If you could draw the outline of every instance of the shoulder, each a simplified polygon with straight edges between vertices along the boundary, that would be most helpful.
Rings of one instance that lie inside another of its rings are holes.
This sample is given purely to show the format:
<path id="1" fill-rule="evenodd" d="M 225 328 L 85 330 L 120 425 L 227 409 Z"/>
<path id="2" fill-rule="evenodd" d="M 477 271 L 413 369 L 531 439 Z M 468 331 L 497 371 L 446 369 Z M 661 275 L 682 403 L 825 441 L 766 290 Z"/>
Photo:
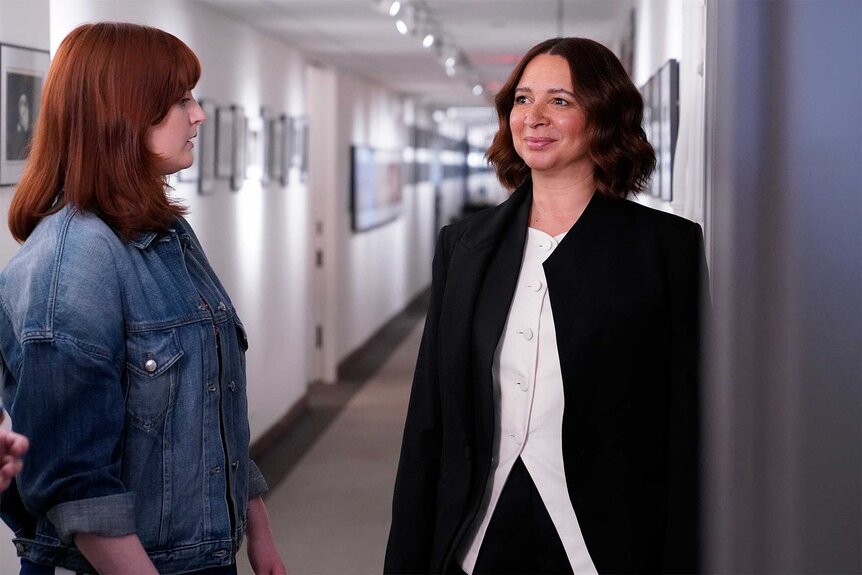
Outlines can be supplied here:
<path id="1" fill-rule="evenodd" d="M 641 234 L 655 235 L 659 239 L 675 243 L 683 241 L 692 234 L 700 233 L 701 227 L 695 222 L 674 214 L 649 207 L 632 200 L 608 200 L 626 217 L 634 228 Z"/>
<path id="2" fill-rule="evenodd" d="M 501 233 L 510 228 L 512 224 L 522 223 L 526 227 L 528 210 L 531 199 L 531 186 L 527 184 L 517 189 L 504 202 L 472 214 L 444 228 L 444 246 L 449 247 L 458 241 L 462 241 L 470 247 L 474 247 L 498 240 Z"/>

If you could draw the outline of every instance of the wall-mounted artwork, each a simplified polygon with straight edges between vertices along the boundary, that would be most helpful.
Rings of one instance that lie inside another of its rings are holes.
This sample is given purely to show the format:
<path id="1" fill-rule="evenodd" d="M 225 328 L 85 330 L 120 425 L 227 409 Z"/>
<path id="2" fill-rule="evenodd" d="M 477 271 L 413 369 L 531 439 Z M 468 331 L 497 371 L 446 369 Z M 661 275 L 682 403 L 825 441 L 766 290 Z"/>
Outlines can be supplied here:
<path id="1" fill-rule="evenodd" d="M 197 156 L 196 160 L 198 176 L 198 194 L 205 195 L 211 193 L 214 187 L 216 164 L 216 117 L 217 113 L 215 104 L 208 100 L 200 100 L 200 106 L 208 119 L 199 125 L 197 134 L 196 143 Z"/>
<path id="2" fill-rule="evenodd" d="M 291 166 L 298 168 L 301 181 L 306 181 L 308 173 L 308 136 L 309 130 L 307 118 L 303 116 L 291 118 L 291 144 L 290 148 L 291 156 Z"/>
<path id="3" fill-rule="evenodd" d="M 657 162 L 656 169 L 652 176 L 648 191 L 651 196 L 667 201 L 673 201 L 672 177 L 679 124 L 679 66 L 678 61 L 671 59 L 656 72 L 641 89 L 644 102 L 644 116 L 643 123 L 647 138 L 655 150 Z"/>
<path id="4" fill-rule="evenodd" d="M 0 185 L 14 185 L 19 180 L 29 152 L 29 145 L 39 113 L 43 86 L 49 63 L 49 52 L 4 44 L 0 44 Z"/>
<path id="5" fill-rule="evenodd" d="M 235 121 L 234 106 L 219 106 L 216 111 L 216 136 L 215 159 L 215 177 L 221 179 L 231 179 L 233 171 L 234 125 Z"/>
<path id="6" fill-rule="evenodd" d="M 265 185 L 269 179 L 265 169 L 265 161 L 268 142 L 266 126 L 267 126 L 267 110 L 262 107 L 258 116 L 247 117 L 246 146 L 246 175 L 248 179 L 256 180 Z"/>
<path id="7" fill-rule="evenodd" d="M 402 212 L 402 191 L 403 185 L 402 162 L 403 154 L 401 150 L 379 150 L 366 146 L 351 146 L 351 212 L 352 228 L 354 232 L 366 231 L 396 219 Z"/>
<path id="8" fill-rule="evenodd" d="M 287 185 L 288 181 L 287 149 L 288 127 L 288 118 L 284 113 L 277 118 L 270 118 L 267 123 L 268 140 L 266 165 L 268 176 L 272 181 L 277 181 L 283 186 Z"/>
<path id="9" fill-rule="evenodd" d="M 233 152 L 232 159 L 231 190 L 236 191 L 240 190 L 246 178 L 247 169 L 247 142 L 248 120 L 245 115 L 243 107 L 238 106 L 232 106 L 231 109 L 233 113 Z"/>

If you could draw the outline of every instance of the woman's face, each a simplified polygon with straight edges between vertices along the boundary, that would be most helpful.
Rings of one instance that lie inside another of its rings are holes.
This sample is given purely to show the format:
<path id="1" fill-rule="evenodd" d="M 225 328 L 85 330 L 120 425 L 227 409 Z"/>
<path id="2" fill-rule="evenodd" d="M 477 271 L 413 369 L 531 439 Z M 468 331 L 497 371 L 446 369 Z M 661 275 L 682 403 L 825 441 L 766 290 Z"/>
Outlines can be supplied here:
<path id="1" fill-rule="evenodd" d="M 157 124 L 150 129 L 147 135 L 147 149 L 158 156 L 157 171 L 159 175 L 168 175 L 191 166 L 193 162 L 192 150 L 194 146 L 191 140 L 197 135 L 198 125 L 206 119 L 204 111 L 188 91 L 181 100 L 172 105 L 166 116 Z"/>
<path id="2" fill-rule="evenodd" d="M 509 117 L 514 147 L 518 154 L 531 169 L 535 177 L 537 172 L 550 175 L 571 173 L 573 178 L 592 173 L 594 164 L 589 156 L 588 141 L 586 133 L 587 119 L 580 106 L 576 101 L 568 62 L 561 56 L 544 54 L 535 57 L 525 68 L 516 88 L 514 104 Z"/>

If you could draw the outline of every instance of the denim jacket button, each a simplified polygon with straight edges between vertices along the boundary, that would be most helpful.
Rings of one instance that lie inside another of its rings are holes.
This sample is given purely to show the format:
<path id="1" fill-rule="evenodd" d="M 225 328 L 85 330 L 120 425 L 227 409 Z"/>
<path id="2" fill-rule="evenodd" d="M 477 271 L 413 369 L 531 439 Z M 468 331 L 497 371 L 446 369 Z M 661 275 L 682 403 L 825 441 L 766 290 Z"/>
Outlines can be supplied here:
<path id="1" fill-rule="evenodd" d="M 226 310 L 226 306 L 224 302 L 219 302 L 218 306 L 218 310 L 220 311 L 224 311 Z"/>
<path id="2" fill-rule="evenodd" d="M 145 362 L 144 366 L 145 370 L 149 373 L 152 373 L 156 371 L 158 367 L 158 365 L 156 361 L 152 359 L 150 359 Z"/>
<path id="3" fill-rule="evenodd" d="M 22 543 L 15 543 L 15 548 L 19 555 L 24 553 L 27 551 L 27 547 Z"/>
<path id="4" fill-rule="evenodd" d="M 231 391 L 235 391 L 236 387 L 235 381 L 233 380 L 231 380 L 228 385 L 228 387 Z"/>

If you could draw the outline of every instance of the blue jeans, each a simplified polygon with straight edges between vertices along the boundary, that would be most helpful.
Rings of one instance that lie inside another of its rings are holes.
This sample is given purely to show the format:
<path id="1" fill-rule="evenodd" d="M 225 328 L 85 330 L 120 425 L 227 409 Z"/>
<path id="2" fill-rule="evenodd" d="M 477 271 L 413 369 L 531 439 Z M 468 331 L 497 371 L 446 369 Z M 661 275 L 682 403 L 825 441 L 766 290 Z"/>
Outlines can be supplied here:
<path id="1" fill-rule="evenodd" d="M 55 575 L 55 570 L 54 566 L 38 564 L 21 557 L 21 566 L 20 575 Z M 183 575 L 237 575 L 237 568 L 235 563 L 230 565 L 189 572 Z"/>

